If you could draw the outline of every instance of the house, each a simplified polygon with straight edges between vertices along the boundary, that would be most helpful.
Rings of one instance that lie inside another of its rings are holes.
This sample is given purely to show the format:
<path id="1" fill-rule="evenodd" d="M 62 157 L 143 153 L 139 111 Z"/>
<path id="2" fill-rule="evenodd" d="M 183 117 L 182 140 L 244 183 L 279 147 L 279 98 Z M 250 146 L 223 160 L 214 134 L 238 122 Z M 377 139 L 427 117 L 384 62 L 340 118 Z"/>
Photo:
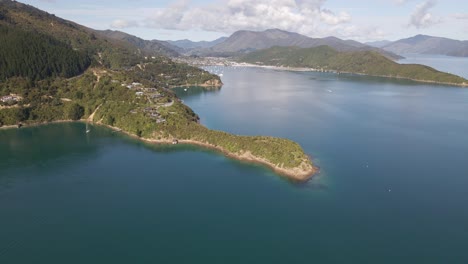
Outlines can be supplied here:
<path id="1" fill-rule="evenodd" d="M 20 99 L 20 98 L 14 95 L 6 95 L 8 96 L 4 96 L 0 97 L 0 101 L 4 103 L 15 103 L 19 101 Z"/>
<path id="2" fill-rule="evenodd" d="M 150 96 L 152 100 L 153 99 L 157 99 L 162 97 L 162 95 L 158 93 L 157 94 L 153 94 Z"/>
<path id="3" fill-rule="evenodd" d="M 136 96 L 142 96 L 145 94 L 142 92 L 136 92 L 136 94 L 135 92 Z"/>

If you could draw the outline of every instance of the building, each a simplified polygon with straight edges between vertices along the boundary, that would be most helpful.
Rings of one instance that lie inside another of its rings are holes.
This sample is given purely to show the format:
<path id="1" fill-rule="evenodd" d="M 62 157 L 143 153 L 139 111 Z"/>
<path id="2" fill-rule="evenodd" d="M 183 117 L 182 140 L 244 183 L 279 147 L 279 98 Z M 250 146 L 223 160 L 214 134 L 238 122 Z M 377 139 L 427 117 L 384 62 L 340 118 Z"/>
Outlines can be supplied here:
<path id="1" fill-rule="evenodd" d="M 20 98 L 14 95 L 6 95 L 8 96 L 4 96 L 0 97 L 0 101 L 4 103 L 15 103 L 19 101 L 20 99 Z"/>

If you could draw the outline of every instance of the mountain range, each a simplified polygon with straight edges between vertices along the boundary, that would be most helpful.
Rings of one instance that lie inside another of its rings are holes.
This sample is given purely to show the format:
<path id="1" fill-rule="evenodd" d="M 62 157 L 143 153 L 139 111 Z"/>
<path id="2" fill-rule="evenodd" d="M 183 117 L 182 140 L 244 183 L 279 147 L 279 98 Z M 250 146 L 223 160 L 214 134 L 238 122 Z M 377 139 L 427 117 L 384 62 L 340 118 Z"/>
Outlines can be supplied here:
<path id="1" fill-rule="evenodd" d="M 176 57 L 185 51 L 184 50 L 167 42 L 158 40 L 145 40 L 135 36 L 120 31 L 106 30 L 101 31 L 96 31 L 101 35 L 111 39 L 118 40 L 129 44 L 136 47 L 145 52 L 151 55 L 164 55 L 170 57 Z"/>
<path id="2" fill-rule="evenodd" d="M 407 54 L 427 54 L 442 55 L 464 57 L 468 57 L 468 41 L 463 41 L 450 39 L 446 38 L 423 35 L 416 35 L 416 36 L 388 43 L 380 47 L 387 51 L 402 55 Z"/>
<path id="3" fill-rule="evenodd" d="M 186 55 L 213 56 L 239 56 L 254 51 L 271 48 L 275 46 L 307 48 L 320 46 L 324 45 L 329 46 L 338 51 L 363 51 L 372 50 L 392 59 L 399 59 L 406 54 L 427 54 L 468 57 L 468 41 L 463 41 L 446 38 L 423 35 L 417 35 L 413 37 L 392 41 L 386 40 L 362 43 L 352 40 L 343 40 L 335 37 L 315 38 L 308 37 L 297 33 L 276 29 L 270 29 L 263 31 L 252 31 L 242 30 L 234 32 L 231 36 L 217 39 L 213 41 L 207 41 L 195 42 L 188 40 L 168 41 L 164 42 L 168 48 L 175 50 Z"/>
<path id="4" fill-rule="evenodd" d="M 371 46 L 379 48 L 381 48 L 391 43 L 392 43 L 392 41 L 386 40 L 383 40 L 379 41 L 367 42 L 364 44 Z"/>
<path id="5" fill-rule="evenodd" d="M 70 21 L 65 20 L 37 9 L 31 6 L 12 1 L 1 1 L 0 2 L 0 24 L 17 31 L 10 34 L 21 36 L 29 34 L 41 34 L 61 42 L 55 45 L 46 38 L 38 38 L 44 43 L 43 47 L 48 50 L 56 48 L 64 49 L 64 53 L 68 54 L 61 67 L 56 67 L 45 61 L 48 68 L 39 76 L 69 76 L 81 71 L 88 65 L 101 65 L 112 69 L 132 67 L 149 57 L 161 56 L 176 57 L 182 54 L 192 53 L 208 56 L 234 56 L 239 57 L 252 53 L 251 59 L 258 55 L 258 51 L 267 50 L 263 62 L 277 55 L 278 50 L 270 50 L 275 47 L 288 47 L 300 50 L 279 50 L 284 62 L 284 54 L 304 57 L 310 57 L 307 52 L 325 51 L 336 58 L 346 58 L 360 62 L 359 55 L 366 56 L 370 61 L 365 64 L 371 66 L 373 62 L 384 61 L 377 54 L 393 60 L 399 58 L 395 53 L 423 53 L 467 56 L 466 47 L 467 42 L 420 35 L 390 43 L 382 42 L 369 44 L 382 46 L 382 49 L 351 40 L 343 40 L 335 37 L 317 38 L 311 38 L 300 34 L 277 29 L 271 29 L 263 31 L 249 31 L 245 30 L 237 31 L 227 38 L 221 38 L 213 41 L 193 42 L 188 40 L 176 41 L 145 40 L 123 32 L 107 30 L 101 31 L 88 28 Z M 355 63 L 350 66 L 343 60 L 331 60 L 334 62 L 330 64 L 334 70 L 347 72 L 370 73 L 371 67 L 361 71 L 353 70 L 351 66 L 355 67 L 360 66 Z M 70 64 L 73 57 L 80 57 L 80 64 Z M 334 52 L 324 49 L 310 50 L 310 48 L 327 46 Z M 299 61 L 289 62 L 285 65 L 294 66 L 301 66 Z M 29 72 L 28 68 L 19 65 L 17 69 Z M 382 72 L 372 74 L 384 76 L 389 75 Z M 14 47 L 14 41 L 7 44 Z M 6 72 L 4 76 L 12 75 Z M 311 67 L 312 63 L 304 66 Z M 449 53 L 446 47 L 450 47 Z M 346 64 L 346 67 L 339 67 Z"/>
<path id="6" fill-rule="evenodd" d="M 228 37 L 222 37 L 212 41 L 201 41 L 195 42 L 187 39 L 181 40 L 171 41 L 173 40 L 167 40 L 166 42 L 181 49 L 185 52 L 189 52 L 193 50 L 198 49 L 210 48 L 220 43 L 224 42 L 227 38 Z"/>
<path id="7" fill-rule="evenodd" d="M 402 57 L 390 52 L 352 40 L 343 40 L 335 37 L 317 38 L 311 38 L 297 33 L 276 29 L 269 29 L 264 31 L 252 31 L 242 30 L 234 33 L 223 41 L 211 47 L 197 50 L 191 53 L 192 54 L 203 56 L 237 56 L 254 51 L 265 49 L 276 46 L 308 48 L 326 45 L 331 47 L 339 51 L 350 51 L 373 50 L 393 59 L 398 59 Z"/>

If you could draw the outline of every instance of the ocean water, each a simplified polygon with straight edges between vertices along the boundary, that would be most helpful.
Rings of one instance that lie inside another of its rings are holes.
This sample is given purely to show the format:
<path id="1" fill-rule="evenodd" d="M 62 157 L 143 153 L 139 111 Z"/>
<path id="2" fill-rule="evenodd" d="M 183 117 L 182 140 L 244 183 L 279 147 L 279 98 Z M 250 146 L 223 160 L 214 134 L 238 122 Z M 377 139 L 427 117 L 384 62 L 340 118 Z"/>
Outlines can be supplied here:
<path id="1" fill-rule="evenodd" d="M 209 67 L 210 71 L 223 73 L 224 86 L 218 91 L 208 91 L 201 88 L 177 89 L 179 96 L 198 113 L 207 127 L 244 135 L 269 135 L 289 138 L 298 142 L 321 169 L 320 173 L 305 184 L 294 184 L 263 167 L 235 161 L 213 152 L 190 146 L 159 146 L 143 143 L 101 127 L 93 127 L 87 135 L 83 123 L 56 124 L 15 130 L 0 130 L 0 263 L 394 263 L 468 263 L 468 217 L 468 89 L 358 76 L 278 71 L 254 68 Z"/>
<path id="2" fill-rule="evenodd" d="M 427 65 L 432 67 L 440 71 L 446 72 L 464 77 L 464 78 L 468 78 L 467 58 L 463 57 L 455 57 L 440 55 L 432 55 L 410 54 L 405 54 L 403 59 L 397 62 L 405 64 L 411 63 Z"/>

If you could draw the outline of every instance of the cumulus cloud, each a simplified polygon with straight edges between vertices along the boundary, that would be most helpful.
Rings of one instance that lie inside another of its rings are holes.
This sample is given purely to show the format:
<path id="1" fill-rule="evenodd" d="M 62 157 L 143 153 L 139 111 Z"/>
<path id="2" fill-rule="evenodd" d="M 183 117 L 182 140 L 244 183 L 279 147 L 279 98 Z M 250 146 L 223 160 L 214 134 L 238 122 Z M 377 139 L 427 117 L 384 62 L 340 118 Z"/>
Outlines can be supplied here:
<path id="1" fill-rule="evenodd" d="M 412 14 L 410 18 L 410 20 L 409 25 L 418 28 L 426 28 L 441 22 L 441 19 L 433 15 L 430 11 L 436 5 L 436 1 L 434 0 L 428 0 L 416 6 L 416 8 Z"/>
<path id="2" fill-rule="evenodd" d="M 344 11 L 336 12 L 322 7 L 327 0 L 223 0 L 202 6 L 191 6 L 189 1 L 183 0 L 163 8 L 152 9 L 139 24 L 146 27 L 171 30 L 200 30 L 216 32 L 229 33 L 242 29 L 251 30 L 263 30 L 271 28 L 277 28 L 312 35 L 331 35 L 326 32 L 336 31 L 340 28 L 345 28 L 352 19 L 350 14 Z M 113 26 L 126 27 L 135 26 L 135 23 L 125 23 L 122 20 L 114 21 Z"/>
<path id="3" fill-rule="evenodd" d="M 348 13 L 344 12 L 342 12 L 338 15 L 337 15 L 333 12 L 332 11 L 324 8 L 320 14 L 322 21 L 330 25 L 336 25 L 344 23 L 350 22 L 351 18 L 351 17 Z"/>

